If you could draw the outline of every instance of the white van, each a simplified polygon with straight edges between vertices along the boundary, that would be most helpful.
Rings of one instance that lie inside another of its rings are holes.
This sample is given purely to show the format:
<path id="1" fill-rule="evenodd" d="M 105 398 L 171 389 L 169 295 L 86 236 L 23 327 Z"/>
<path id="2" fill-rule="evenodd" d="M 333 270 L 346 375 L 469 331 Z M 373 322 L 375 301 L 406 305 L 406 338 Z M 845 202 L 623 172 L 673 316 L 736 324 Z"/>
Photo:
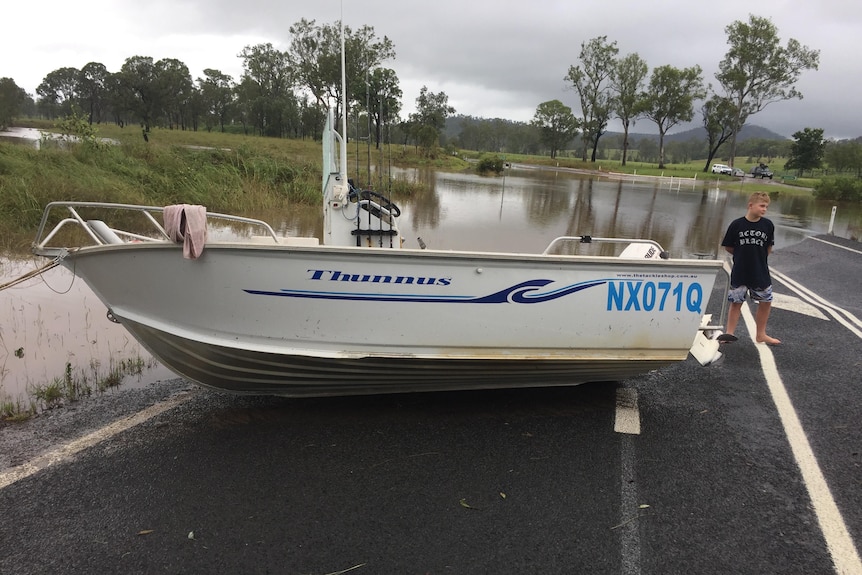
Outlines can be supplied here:
<path id="1" fill-rule="evenodd" d="M 732 168 L 726 165 L 722 164 L 716 164 L 718 163 L 712 165 L 712 173 L 731 175 L 732 173 Z"/>

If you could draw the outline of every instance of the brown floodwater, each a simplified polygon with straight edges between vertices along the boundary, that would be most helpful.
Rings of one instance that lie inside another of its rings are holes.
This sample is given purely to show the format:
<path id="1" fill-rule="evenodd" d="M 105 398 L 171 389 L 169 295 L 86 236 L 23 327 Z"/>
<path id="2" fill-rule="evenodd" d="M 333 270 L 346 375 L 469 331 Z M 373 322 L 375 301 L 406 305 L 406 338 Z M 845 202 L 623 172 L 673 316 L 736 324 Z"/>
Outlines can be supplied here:
<path id="1" fill-rule="evenodd" d="M 750 179 L 715 183 L 599 179 L 560 171 L 513 169 L 503 177 L 482 177 L 475 175 L 399 169 L 395 175 L 425 183 L 425 191 L 398 203 L 403 213 L 399 222 L 406 247 L 418 248 L 421 240 L 430 249 L 523 252 L 541 252 L 554 237 L 565 235 L 590 235 L 597 237 L 647 238 L 657 241 L 675 257 L 723 257 L 720 241 L 728 222 L 745 213 Z M 59 266 L 16 287 L 0 291 L 0 400 L 27 398 L 33 388 L 63 377 L 68 362 L 75 376 L 94 383 L 122 361 L 140 361 L 143 365 L 142 373 L 125 376 L 122 387 L 143 385 L 173 376 L 170 371 L 155 362 L 123 328 L 106 319 L 106 309 L 84 283 Z M 812 235 L 826 233 L 831 223 L 834 234 L 849 238 L 862 236 L 862 206 L 815 201 L 808 193 L 785 189 L 776 184 L 768 215 L 776 224 L 776 250 L 797 243 Z M 278 233 L 302 236 L 321 236 L 320 207 L 302 207 L 289 213 L 240 213 L 270 222 Z M 35 259 L 0 258 L 0 284 L 46 263 Z M 573 247 L 610 256 L 613 245 L 577 246 Z"/>
<path id="2" fill-rule="evenodd" d="M 135 373 L 123 376 L 121 385 L 126 387 L 143 384 L 175 376 L 168 370 L 152 360 L 148 353 L 119 325 L 107 320 L 105 308 L 84 282 L 59 265 L 34 278 L 0 292 L 0 400 L 24 401 L 33 393 L 35 388 L 65 377 L 67 362 L 72 370 L 72 375 L 78 382 L 85 382 L 94 389 L 122 364 L 133 365 Z M 16 278 L 46 263 L 32 260 L 0 259 L 0 284 Z"/>

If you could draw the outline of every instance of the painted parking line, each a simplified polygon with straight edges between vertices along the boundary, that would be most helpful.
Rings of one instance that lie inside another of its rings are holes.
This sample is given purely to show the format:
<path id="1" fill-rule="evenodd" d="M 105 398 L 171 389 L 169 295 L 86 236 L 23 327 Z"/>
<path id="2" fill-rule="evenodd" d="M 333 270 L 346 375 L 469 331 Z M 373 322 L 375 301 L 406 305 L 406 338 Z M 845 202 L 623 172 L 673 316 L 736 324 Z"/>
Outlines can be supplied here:
<path id="1" fill-rule="evenodd" d="M 69 460 L 76 454 L 85 449 L 97 444 L 179 405 L 192 397 L 191 393 L 184 393 L 154 405 L 135 414 L 116 421 L 106 426 L 61 446 L 28 462 L 0 473 L 0 490 L 22 479 L 29 477 L 38 472 L 49 467 Z"/>

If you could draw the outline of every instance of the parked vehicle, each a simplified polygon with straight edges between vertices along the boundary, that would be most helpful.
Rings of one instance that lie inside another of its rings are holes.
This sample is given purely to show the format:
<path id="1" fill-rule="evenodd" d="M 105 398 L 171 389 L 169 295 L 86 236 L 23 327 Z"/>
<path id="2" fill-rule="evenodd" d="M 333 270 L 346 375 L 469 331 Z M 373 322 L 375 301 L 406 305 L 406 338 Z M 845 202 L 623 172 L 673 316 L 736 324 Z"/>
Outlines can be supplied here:
<path id="1" fill-rule="evenodd" d="M 773 179 L 773 173 L 768 167 L 768 166 L 760 162 L 759 164 L 751 168 L 751 174 L 755 177 L 766 178 Z"/>
<path id="2" fill-rule="evenodd" d="M 730 175 L 732 174 L 732 170 L 729 166 L 722 164 L 712 164 L 712 173 L 716 173 L 721 174 Z"/>
<path id="3" fill-rule="evenodd" d="M 732 172 L 732 176 L 737 177 L 743 177 L 746 175 L 744 171 L 745 170 L 743 170 L 739 168 L 733 168 Z"/>

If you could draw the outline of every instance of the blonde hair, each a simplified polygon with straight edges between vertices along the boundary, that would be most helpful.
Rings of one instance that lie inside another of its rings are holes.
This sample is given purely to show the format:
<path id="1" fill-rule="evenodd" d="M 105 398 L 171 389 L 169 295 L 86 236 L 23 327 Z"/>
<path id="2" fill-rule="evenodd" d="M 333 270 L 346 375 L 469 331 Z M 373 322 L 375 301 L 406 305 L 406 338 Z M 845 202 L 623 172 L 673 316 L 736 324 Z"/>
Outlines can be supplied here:
<path id="1" fill-rule="evenodd" d="M 760 191 L 761 192 L 753 192 L 749 198 L 749 204 L 761 203 L 762 202 L 768 204 L 770 203 L 770 198 L 768 193 Z"/>

